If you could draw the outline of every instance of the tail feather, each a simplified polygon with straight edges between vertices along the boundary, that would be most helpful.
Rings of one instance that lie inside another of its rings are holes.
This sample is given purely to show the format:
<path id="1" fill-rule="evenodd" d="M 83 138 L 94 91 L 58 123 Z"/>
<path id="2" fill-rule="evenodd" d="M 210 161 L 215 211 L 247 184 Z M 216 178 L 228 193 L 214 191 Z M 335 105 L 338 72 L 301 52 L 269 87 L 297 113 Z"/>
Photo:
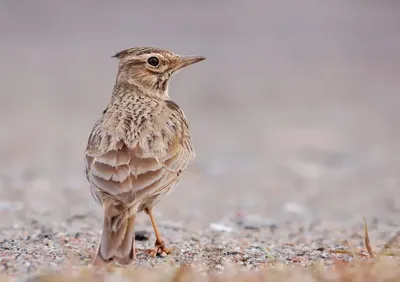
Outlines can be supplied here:
<path id="1" fill-rule="evenodd" d="M 119 262 L 123 264 L 128 264 L 132 262 L 135 258 L 135 238 L 134 227 L 136 215 L 132 215 L 128 216 L 125 214 L 121 214 L 111 218 L 104 216 L 103 231 L 101 241 L 97 255 L 100 256 L 103 261 L 117 260 Z"/>
<path id="2" fill-rule="evenodd" d="M 135 236 L 134 227 L 135 219 L 135 215 L 128 218 L 127 227 L 124 238 L 123 239 L 119 247 L 116 251 L 116 257 L 123 258 L 128 258 L 132 260 L 136 259 L 135 258 Z"/>

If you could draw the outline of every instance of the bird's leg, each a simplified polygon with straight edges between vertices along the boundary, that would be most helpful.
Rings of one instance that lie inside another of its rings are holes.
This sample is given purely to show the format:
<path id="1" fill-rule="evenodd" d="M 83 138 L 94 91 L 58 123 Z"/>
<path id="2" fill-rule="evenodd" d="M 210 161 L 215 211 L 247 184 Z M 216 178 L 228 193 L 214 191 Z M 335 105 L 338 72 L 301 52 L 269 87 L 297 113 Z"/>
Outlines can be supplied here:
<path id="1" fill-rule="evenodd" d="M 161 255 L 162 253 L 169 254 L 171 253 L 171 250 L 166 248 L 165 245 L 164 241 L 161 238 L 160 233 L 156 224 L 151 208 L 145 208 L 144 211 L 149 215 L 154 231 L 156 237 L 155 248 L 146 251 L 149 255 L 154 257 L 157 255 Z"/>

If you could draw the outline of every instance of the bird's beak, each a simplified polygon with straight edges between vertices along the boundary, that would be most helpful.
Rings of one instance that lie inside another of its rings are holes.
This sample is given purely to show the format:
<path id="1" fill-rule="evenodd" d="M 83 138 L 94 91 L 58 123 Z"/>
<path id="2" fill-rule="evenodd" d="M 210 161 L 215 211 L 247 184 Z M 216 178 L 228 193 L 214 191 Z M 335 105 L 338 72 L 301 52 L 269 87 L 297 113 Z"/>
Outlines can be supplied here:
<path id="1" fill-rule="evenodd" d="M 205 57 L 199 56 L 183 56 L 179 58 L 176 64 L 173 68 L 173 72 L 178 71 L 185 67 L 201 61 L 205 60 Z"/>

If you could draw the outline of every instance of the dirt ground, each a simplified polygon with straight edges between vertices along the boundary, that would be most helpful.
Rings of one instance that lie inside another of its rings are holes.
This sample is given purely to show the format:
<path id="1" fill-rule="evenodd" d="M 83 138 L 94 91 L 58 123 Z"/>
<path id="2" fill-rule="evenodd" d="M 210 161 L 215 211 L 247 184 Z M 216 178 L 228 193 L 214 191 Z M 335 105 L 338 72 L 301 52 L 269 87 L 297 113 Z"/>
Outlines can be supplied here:
<path id="1" fill-rule="evenodd" d="M 116 51 L 135 46 L 154 46 L 185 54 L 206 56 L 207 60 L 181 73 L 173 79 L 169 95 L 185 110 L 190 123 L 197 157 L 177 189 L 154 209 L 167 245 L 176 249 L 171 256 L 152 259 L 140 253 L 137 266 L 195 264 L 201 270 L 220 270 L 232 262 L 254 269 L 271 261 L 308 266 L 319 260 L 329 267 L 333 257 L 351 261 L 351 256 L 334 254 L 329 251 L 347 248 L 346 239 L 356 248 L 363 246 L 363 215 L 369 224 L 371 242 L 376 251 L 400 229 L 399 145 L 400 65 L 400 4 L 395 2 L 349 1 L 282 3 L 270 1 L 254 1 L 252 6 L 244 1 L 227 1 L 190 3 L 186 1 L 112 3 L 88 1 L 78 3 L 42 0 L 33 2 L 0 2 L 0 149 L 0 272 L 21 277 L 45 269 L 56 270 L 67 265 L 74 267 L 89 264 L 101 234 L 101 208 L 92 200 L 84 174 L 83 152 L 92 126 L 108 102 L 115 77 L 117 62 L 110 58 Z M 139 236 L 138 247 L 151 247 L 154 241 L 149 219 L 140 215 L 137 230 L 144 231 L 146 236 Z"/>

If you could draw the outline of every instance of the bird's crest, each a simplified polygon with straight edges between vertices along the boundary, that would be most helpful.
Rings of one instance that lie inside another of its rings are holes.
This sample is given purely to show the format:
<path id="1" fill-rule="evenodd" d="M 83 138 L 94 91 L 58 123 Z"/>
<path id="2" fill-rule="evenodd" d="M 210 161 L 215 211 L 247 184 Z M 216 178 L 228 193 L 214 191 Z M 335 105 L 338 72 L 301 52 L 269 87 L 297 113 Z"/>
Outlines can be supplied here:
<path id="1" fill-rule="evenodd" d="M 167 53 L 171 54 L 168 51 L 152 47 L 133 47 L 135 48 L 131 48 L 123 50 L 119 52 L 112 56 L 112 58 L 122 59 L 123 58 L 127 56 L 139 56 L 144 54 L 155 53 Z"/>

